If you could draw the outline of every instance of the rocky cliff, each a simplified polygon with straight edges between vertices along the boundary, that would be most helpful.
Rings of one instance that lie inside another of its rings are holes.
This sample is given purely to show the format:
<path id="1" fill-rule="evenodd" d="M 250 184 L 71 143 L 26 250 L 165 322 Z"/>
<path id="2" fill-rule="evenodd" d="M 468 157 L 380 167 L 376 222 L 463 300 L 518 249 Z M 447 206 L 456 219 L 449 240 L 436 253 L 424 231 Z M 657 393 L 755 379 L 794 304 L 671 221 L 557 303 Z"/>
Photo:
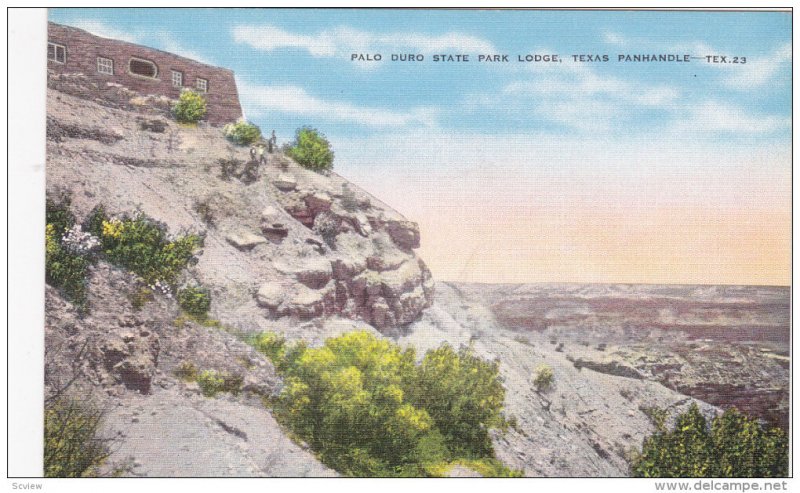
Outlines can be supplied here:
<path id="1" fill-rule="evenodd" d="M 418 318 L 433 301 L 434 286 L 428 268 L 414 253 L 420 242 L 418 226 L 335 173 L 325 176 L 306 170 L 279 153 L 269 155 L 269 163 L 257 170 L 249 164 L 249 149 L 230 144 L 217 126 L 181 126 L 168 116 L 169 100 L 136 93 L 112 83 L 101 86 L 80 75 L 50 74 L 47 101 L 47 193 L 50 198 L 70 197 L 70 208 L 79 223 L 99 204 L 112 216 L 141 212 L 164 225 L 171 234 L 198 233 L 204 237 L 204 247 L 184 276 L 210 288 L 212 329 L 182 316 L 174 299 L 158 295 L 143 303 L 135 276 L 101 261 L 89 270 L 89 313 L 83 316 L 52 287 L 46 288 L 46 393 L 50 395 L 65 385 L 108 410 L 104 434 L 116 443 L 109 467 L 120 468 L 127 474 L 149 476 L 314 476 L 334 474 L 307 450 L 289 440 L 261 402 L 281 388 L 269 361 L 240 340 L 249 333 L 271 330 L 315 343 L 327 334 L 367 326 L 391 335 Z M 180 376 L 188 369 L 211 370 L 236 381 L 237 393 L 205 398 L 197 384 Z"/>
<path id="2" fill-rule="evenodd" d="M 152 476 L 328 476 L 336 473 L 320 463 L 305 444 L 291 441 L 264 404 L 282 388 L 270 361 L 242 341 L 244 335 L 270 330 L 317 345 L 326 337 L 359 328 L 416 348 L 418 355 L 447 341 L 453 345 L 471 344 L 482 357 L 498 360 L 506 389 L 506 414 L 516 422 L 507 432 L 492 436 L 498 459 L 530 476 L 626 476 L 628 453 L 655 429 L 646 410 L 656 406 L 677 413 L 695 400 L 642 377 L 633 367 L 572 360 L 543 333 L 508 330 L 481 296 L 444 283 L 435 289 L 430 272 L 414 251 L 421 241 L 418 226 L 335 173 L 324 175 L 305 170 L 278 152 L 260 170 L 248 164 L 248 150 L 226 142 L 219 127 L 181 127 L 168 117 L 169 101 L 137 94 L 113 84 L 101 86 L 78 75 L 50 75 L 47 99 L 47 192 L 50 197 L 71 196 L 71 210 L 80 222 L 100 203 L 111 216 L 139 211 L 164 224 L 171 234 L 202 233 L 205 246 L 184 276 L 211 289 L 210 323 L 202 324 L 182 315 L 174 299 L 159 295 L 143 301 L 135 276 L 101 261 L 89 269 L 89 313 L 83 316 L 53 288 L 46 288 L 46 392 L 50 394 L 67 385 L 107 411 L 103 434 L 115 443 L 106 473 Z M 213 371 L 231 391 L 210 396 L 189 375 Z M 536 387 L 533 374 L 540 363 L 552 367 L 554 384 L 546 391 Z M 705 413 L 715 413 L 715 407 L 700 403 Z"/>
<path id="3" fill-rule="evenodd" d="M 219 128 L 207 126 L 187 128 L 165 117 L 165 102 L 136 94 L 112 84 L 101 88 L 77 75 L 52 75 L 48 99 L 48 194 L 68 192 L 73 196 L 73 208 L 80 219 L 100 203 L 113 215 L 140 210 L 174 231 L 189 230 L 205 234 L 205 249 L 192 275 L 213 290 L 212 316 L 238 326 L 247 320 L 246 330 L 271 327 L 273 321 L 287 317 L 300 322 L 338 315 L 367 322 L 383 331 L 416 321 L 423 309 L 431 305 L 434 287 L 429 270 L 413 251 L 421 242 L 417 225 L 334 173 L 324 176 L 304 169 L 280 153 L 270 156 L 270 163 L 257 170 L 248 167 L 248 149 L 228 144 Z"/>

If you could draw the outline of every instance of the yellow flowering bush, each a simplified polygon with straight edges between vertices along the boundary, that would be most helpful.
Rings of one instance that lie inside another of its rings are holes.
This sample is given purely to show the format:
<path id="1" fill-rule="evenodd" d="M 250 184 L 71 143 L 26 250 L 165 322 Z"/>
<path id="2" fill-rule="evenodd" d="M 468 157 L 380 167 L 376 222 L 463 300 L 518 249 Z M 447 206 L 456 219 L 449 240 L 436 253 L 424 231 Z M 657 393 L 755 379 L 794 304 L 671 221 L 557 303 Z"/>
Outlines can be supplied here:
<path id="1" fill-rule="evenodd" d="M 117 239 L 121 238 L 124 227 L 123 222 L 116 218 L 111 219 L 102 221 L 102 236 Z"/>
<path id="2" fill-rule="evenodd" d="M 378 338 L 366 331 L 354 331 L 325 341 L 322 347 L 308 348 L 301 344 L 289 345 L 282 336 L 267 332 L 249 339 L 254 347 L 271 358 L 284 378 L 285 385 L 275 403 L 276 415 L 299 437 L 308 442 L 324 462 L 345 475 L 358 476 L 428 476 L 446 470 L 445 465 L 456 459 L 494 460 L 488 428 L 502 426 L 501 412 L 504 394 L 496 362 L 488 362 L 476 357 L 468 347 L 458 352 L 446 345 L 429 353 L 418 364 L 414 349 L 403 349 L 390 341 Z M 514 473 L 501 465 L 494 470 L 501 476 Z"/>
<path id="3" fill-rule="evenodd" d="M 91 214 L 88 221 L 88 228 L 90 232 L 100 238 L 102 252 L 107 260 L 114 264 L 132 271 L 142 278 L 151 288 L 169 294 L 173 291 L 181 273 L 194 259 L 194 252 L 202 245 L 202 239 L 198 235 L 189 234 L 173 237 L 169 235 L 166 226 L 151 219 L 140 213 L 119 218 L 109 218 L 102 207 L 98 207 Z"/>

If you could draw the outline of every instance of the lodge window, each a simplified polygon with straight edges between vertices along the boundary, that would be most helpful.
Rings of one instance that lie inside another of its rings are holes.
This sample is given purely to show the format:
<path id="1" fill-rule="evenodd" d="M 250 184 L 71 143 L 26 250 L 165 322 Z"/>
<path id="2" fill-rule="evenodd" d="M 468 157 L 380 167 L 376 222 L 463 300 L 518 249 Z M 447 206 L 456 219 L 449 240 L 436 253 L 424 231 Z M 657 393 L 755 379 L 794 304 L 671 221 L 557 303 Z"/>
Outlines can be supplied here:
<path id="1" fill-rule="evenodd" d="M 132 57 L 129 62 L 129 73 L 149 78 L 155 78 L 158 74 L 158 66 L 153 62 L 148 60 Z"/>
<path id="2" fill-rule="evenodd" d="M 182 87 L 183 85 L 183 73 L 179 71 L 172 70 L 172 83 L 173 87 Z"/>
<path id="3" fill-rule="evenodd" d="M 208 83 L 207 79 L 199 78 L 197 78 L 196 83 L 196 88 L 201 92 L 208 92 Z"/>
<path id="4" fill-rule="evenodd" d="M 48 60 L 63 64 L 66 62 L 66 46 L 60 44 L 48 42 Z"/>
<path id="5" fill-rule="evenodd" d="M 113 60 L 108 58 L 101 57 L 97 57 L 97 71 L 100 73 L 110 75 L 114 75 Z"/>

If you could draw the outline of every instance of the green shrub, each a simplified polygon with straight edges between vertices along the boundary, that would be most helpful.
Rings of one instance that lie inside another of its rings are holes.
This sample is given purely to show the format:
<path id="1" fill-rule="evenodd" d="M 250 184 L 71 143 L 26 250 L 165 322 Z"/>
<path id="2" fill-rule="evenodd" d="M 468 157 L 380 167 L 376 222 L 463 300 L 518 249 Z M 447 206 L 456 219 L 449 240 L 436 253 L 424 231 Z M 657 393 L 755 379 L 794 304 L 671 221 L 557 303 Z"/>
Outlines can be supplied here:
<path id="1" fill-rule="evenodd" d="M 75 219 L 70 210 L 71 200 L 68 195 L 62 195 L 57 201 L 50 198 L 46 198 L 46 224 L 52 224 L 55 231 L 59 238 L 75 224 Z"/>
<path id="2" fill-rule="evenodd" d="M 211 296 L 208 288 L 190 286 L 179 290 L 177 294 L 178 303 L 184 311 L 193 317 L 202 320 L 206 319 L 211 303 Z"/>
<path id="3" fill-rule="evenodd" d="M 788 439 L 785 433 L 779 429 L 766 430 L 756 421 L 734 409 L 730 409 L 713 418 L 710 427 L 695 403 L 687 412 L 677 417 L 675 426 L 671 431 L 663 427 L 644 441 L 641 453 L 636 454 L 631 463 L 631 474 L 638 477 L 786 477 L 788 473 Z"/>
<path id="4" fill-rule="evenodd" d="M 222 392 L 227 392 L 237 394 L 240 392 L 243 380 L 241 376 L 235 375 L 230 375 L 226 373 L 221 373 L 215 370 L 205 370 L 196 375 L 196 380 L 203 394 L 208 397 L 213 397 Z"/>
<path id="5" fill-rule="evenodd" d="M 656 406 L 644 406 L 639 408 L 648 418 L 655 428 L 660 431 L 664 431 L 666 426 L 667 420 L 669 416 L 668 410 L 660 408 Z"/>
<path id="6" fill-rule="evenodd" d="M 208 397 L 212 397 L 223 390 L 225 381 L 221 374 L 214 370 L 205 370 L 197 375 L 197 382 L 203 394 Z"/>
<path id="7" fill-rule="evenodd" d="M 206 115 L 207 105 L 205 97 L 198 93 L 188 89 L 184 89 L 181 93 L 178 100 L 172 109 L 174 115 L 177 121 L 183 123 L 196 123 Z"/>
<path id="8" fill-rule="evenodd" d="M 251 145 L 260 139 L 262 135 L 260 128 L 256 125 L 243 120 L 240 120 L 235 123 L 225 125 L 223 128 L 223 134 L 231 141 L 239 145 Z"/>
<path id="9" fill-rule="evenodd" d="M 102 207 L 97 207 L 88 220 L 88 229 L 100 239 L 102 251 L 111 263 L 130 270 L 138 275 L 148 284 L 166 289 L 166 286 L 174 287 L 181 273 L 194 259 L 194 251 L 202 245 L 202 238 L 194 234 L 188 234 L 171 239 L 164 225 L 156 222 L 139 213 L 132 217 L 124 216 L 120 219 L 107 217 Z"/>
<path id="10" fill-rule="evenodd" d="M 276 416 L 317 452 L 322 461 L 347 476 L 418 476 L 434 474 L 437 465 L 456 459 L 493 459 L 493 452 L 487 429 L 499 425 L 504 394 L 496 362 L 487 362 L 473 355 L 470 349 L 455 351 L 447 345 L 429 352 L 418 365 L 414 351 L 375 337 L 366 331 L 357 331 L 326 340 L 322 347 L 310 349 L 301 344 L 287 345 L 281 336 L 266 333 L 250 340 L 252 344 L 275 361 L 285 385 L 275 404 Z"/>
<path id="11" fill-rule="evenodd" d="M 88 268 L 91 262 L 89 251 L 71 248 L 64 244 L 62 239 L 75 225 L 75 218 L 69 209 L 70 201 L 69 196 L 63 196 L 58 202 L 48 198 L 46 202 L 45 257 L 45 266 L 46 282 L 52 286 L 58 288 L 66 298 L 82 310 L 86 309 L 87 299 L 87 280 Z"/>
<path id="12" fill-rule="evenodd" d="M 60 397 L 46 405 L 44 419 L 44 477 L 84 477 L 97 475 L 97 469 L 110 454 L 106 441 L 97 436 L 102 422 L 103 413 L 83 399 L 80 400 L 68 397 Z"/>
<path id="13" fill-rule="evenodd" d="M 62 246 L 59 236 L 53 223 L 47 223 L 46 228 L 46 259 L 45 266 L 46 282 L 52 286 L 60 289 L 66 298 L 80 308 L 85 308 L 87 300 L 87 275 L 90 262 L 88 258 L 71 252 Z"/>
<path id="14" fill-rule="evenodd" d="M 277 365 L 281 363 L 285 357 L 286 351 L 286 341 L 284 336 L 273 332 L 264 332 L 253 337 L 249 342 L 254 348 L 266 356 Z"/>
<path id="15" fill-rule="evenodd" d="M 174 371 L 175 375 L 182 380 L 187 381 L 196 381 L 198 377 L 198 370 L 196 366 L 193 362 L 189 361 L 182 361 L 177 367 Z"/>
<path id="16" fill-rule="evenodd" d="M 478 457 L 491 456 L 493 451 L 488 431 L 490 427 L 500 427 L 504 423 L 501 414 L 505 391 L 500 381 L 498 362 L 488 362 L 476 356 L 467 347 L 455 352 L 448 344 L 426 353 L 419 367 L 417 380 L 410 390 L 414 403 L 428 411 L 444 437 L 450 450 L 465 457 Z"/>
<path id="17" fill-rule="evenodd" d="M 549 390 L 552 386 L 554 378 L 554 374 L 552 369 L 549 365 L 543 364 L 538 366 L 535 372 L 533 383 L 537 390 L 538 391 L 544 391 Z"/>
<path id="18" fill-rule="evenodd" d="M 301 127 L 296 131 L 295 140 L 286 151 L 287 154 L 305 168 L 317 171 L 327 170 L 333 167 L 334 153 L 327 138 L 316 129 L 309 127 Z"/>

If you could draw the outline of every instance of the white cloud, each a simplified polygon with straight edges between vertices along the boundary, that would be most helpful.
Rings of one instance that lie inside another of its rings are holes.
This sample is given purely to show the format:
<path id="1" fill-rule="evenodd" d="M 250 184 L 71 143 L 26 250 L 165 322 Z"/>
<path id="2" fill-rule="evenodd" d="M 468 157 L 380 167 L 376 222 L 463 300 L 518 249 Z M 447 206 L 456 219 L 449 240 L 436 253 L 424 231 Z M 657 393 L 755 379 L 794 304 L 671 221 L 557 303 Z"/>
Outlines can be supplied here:
<path id="1" fill-rule="evenodd" d="M 703 61 L 704 66 L 725 71 L 725 75 L 721 81 L 727 87 L 739 90 L 748 90 L 761 87 L 774 80 L 781 70 L 790 66 L 792 58 L 792 51 L 791 44 L 787 43 L 779 46 L 771 52 L 765 53 L 755 53 L 741 52 L 733 53 L 726 49 L 715 48 L 702 41 L 687 42 L 676 44 L 671 44 L 643 39 L 626 38 L 617 33 L 608 32 L 603 35 L 604 43 L 621 48 L 628 48 L 648 52 L 658 52 L 688 54 L 699 57 L 718 55 L 726 56 L 729 62 L 734 56 L 747 58 L 747 63 L 718 63 L 707 64 Z"/>
<path id="2" fill-rule="evenodd" d="M 100 21 L 88 19 L 79 19 L 74 21 L 69 22 L 69 25 L 85 30 L 95 35 L 107 38 L 114 39 L 156 48 L 204 63 L 215 65 L 215 62 L 207 56 L 185 46 L 170 32 L 136 32 L 124 31 L 108 25 Z"/>
<path id="3" fill-rule="evenodd" d="M 69 22 L 69 25 L 84 30 L 101 37 L 115 39 L 135 43 L 141 43 L 141 37 L 134 33 L 117 29 L 99 21 L 88 19 L 77 19 L 77 20 Z"/>
<path id="4" fill-rule="evenodd" d="M 237 82 L 243 104 L 251 117 L 262 115 L 270 111 L 274 111 L 333 121 L 345 122 L 377 127 L 392 127 L 413 126 L 436 127 L 437 109 L 429 107 L 416 107 L 404 112 L 384 109 L 359 106 L 343 101 L 329 101 L 313 96 L 301 88 L 293 86 L 266 86 Z"/>
<path id="5" fill-rule="evenodd" d="M 493 53 L 497 51 L 490 42 L 481 38 L 457 32 L 452 32 L 439 35 L 432 35 L 410 32 L 378 33 L 358 30 L 346 27 L 340 27 L 311 35 L 292 33 L 271 25 L 241 25 L 233 28 L 233 36 L 236 43 L 246 44 L 256 49 L 268 52 L 284 48 L 307 50 L 312 56 L 319 57 L 348 56 L 353 53 L 371 53 L 391 51 L 431 54 L 447 51 L 457 51 L 461 53 Z"/>
<path id="6" fill-rule="evenodd" d="M 155 44 L 159 49 L 211 65 L 215 65 L 214 61 L 205 55 L 193 50 L 187 48 L 180 43 L 171 33 L 165 32 L 162 32 L 153 34 L 153 39 L 155 40 Z"/>
<path id="7" fill-rule="evenodd" d="M 247 45 L 263 51 L 272 51 L 282 48 L 293 48 L 304 49 L 314 56 L 319 57 L 331 57 L 336 53 L 336 48 L 329 36 L 309 36 L 290 33 L 274 26 L 266 25 L 264 26 L 238 26 L 233 29 L 234 40 L 238 43 Z"/>
<path id="8" fill-rule="evenodd" d="M 508 83 L 495 103 L 501 105 L 503 99 L 513 98 L 513 104 L 517 107 L 527 102 L 535 114 L 547 120 L 565 125 L 577 130 L 591 132 L 607 131 L 624 118 L 634 117 L 636 112 L 651 109 L 671 110 L 679 103 L 681 95 L 679 90 L 671 86 L 636 84 L 614 76 L 598 74 L 586 64 L 568 61 L 555 67 L 542 66 L 538 68 L 531 68 L 532 78 Z"/>
<path id="9" fill-rule="evenodd" d="M 622 47 L 628 45 L 628 39 L 619 34 L 612 32 L 606 32 L 603 37 L 604 43 L 608 44 Z"/>
<path id="10" fill-rule="evenodd" d="M 779 72 L 783 69 L 791 66 L 792 56 L 792 51 L 791 44 L 788 43 L 779 47 L 771 53 L 762 57 L 749 57 L 747 63 L 743 65 L 735 64 L 718 64 L 715 66 L 727 68 L 729 73 L 722 81 L 728 86 L 735 89 L 745 90 L 760 87 L 775 79 Z M 790 74 L 787 70 L 787 80 L 789 80 Z"/>
<path id="11" fill-rule="evenodd" d="M 791 127 L 791 119 L 779 117 L 772 115 L 750 115 L 742 108 L 732 104 L 719 101 L 708 100 L 698 104 L 690 105 L 685 108 L 685 118 L 674 123 L 674 130 L 689 133 L 722 132 L 751 135 L 766 134 Z"/>

